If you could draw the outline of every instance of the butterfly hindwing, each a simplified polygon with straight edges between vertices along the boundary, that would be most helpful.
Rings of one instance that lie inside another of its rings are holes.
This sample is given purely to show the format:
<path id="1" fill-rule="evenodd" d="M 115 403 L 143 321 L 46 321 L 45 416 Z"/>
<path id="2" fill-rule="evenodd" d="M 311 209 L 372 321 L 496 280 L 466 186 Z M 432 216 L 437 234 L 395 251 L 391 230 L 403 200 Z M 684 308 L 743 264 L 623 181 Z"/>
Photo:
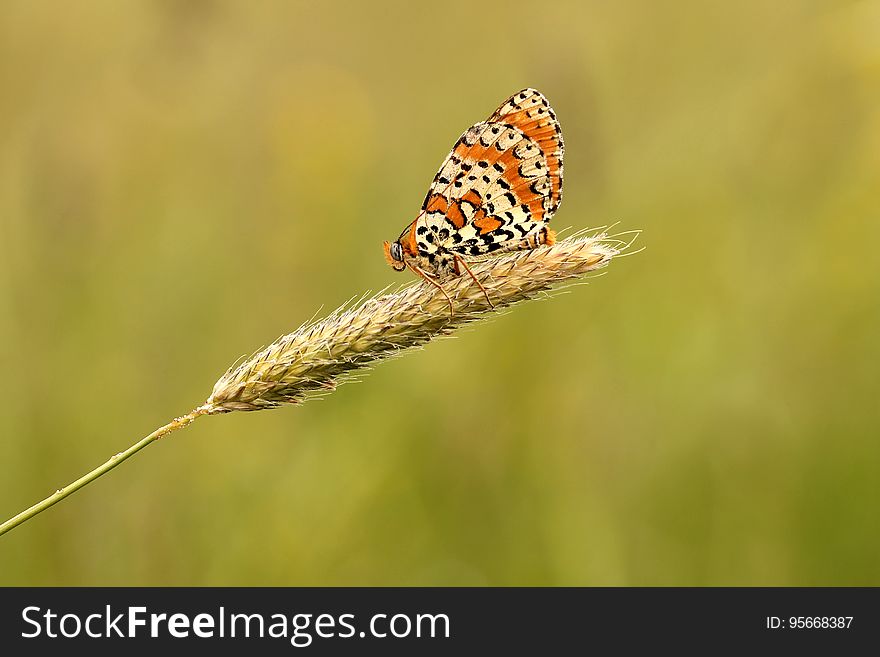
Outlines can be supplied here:
<path id="1" fill-rule="evenodd" d="M 413 224 L 411 236 L 421 253 L 433 253 L 440 249 L 468 255 L 478 255 L 497 250 L 509 250 L 544 229 L 561 201 L 563 143 L 558 122 L 545 97 L 534 89 L 525 89 L 510 97 L 485 121 L 476 124 L 464 132 L 441 166 L 428 191 L 419 216 Z"/>
<path id="2" fill-rule="evenodd" d="M 561 201 L 563 172 L 562 165 L 564 147 L 560 125 L 546 98 L 535 89 L 525 89 L 512 96 L 490 117 L 489 121 L 503 123 L 516 127 L 536 142 L 544 158 L 542 164 L 546 166 L 542 173 L 546 175 L 550 189 L 547 195 L 548 200 L 547 209 L 551 216 L 556 211 Z"/>

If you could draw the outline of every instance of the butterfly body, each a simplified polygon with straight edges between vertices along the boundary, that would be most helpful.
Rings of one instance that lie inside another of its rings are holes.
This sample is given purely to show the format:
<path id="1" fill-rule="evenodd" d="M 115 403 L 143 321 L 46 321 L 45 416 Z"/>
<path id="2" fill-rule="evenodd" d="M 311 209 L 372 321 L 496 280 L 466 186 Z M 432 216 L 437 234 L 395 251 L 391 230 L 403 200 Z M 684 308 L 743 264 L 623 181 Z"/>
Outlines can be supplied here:
<path id="1" fill-rule="evenodd" d="M 563 143 L 559 124 L 546 98 L 535 89 L 525 89 L 510 97 L 487 120 L 476 124 L 463 133 L 441 166 L 428 191 L 419 214 L 394 242 L 385 242 L 385 253 L 390 266 L 399 271 L 409 268 L 429 280 L 438 283 L 469 270 L 465 260 L 496 253 L 529 249 L 554 242 L 554 232 L 546 225 L 561 202 Z"/>

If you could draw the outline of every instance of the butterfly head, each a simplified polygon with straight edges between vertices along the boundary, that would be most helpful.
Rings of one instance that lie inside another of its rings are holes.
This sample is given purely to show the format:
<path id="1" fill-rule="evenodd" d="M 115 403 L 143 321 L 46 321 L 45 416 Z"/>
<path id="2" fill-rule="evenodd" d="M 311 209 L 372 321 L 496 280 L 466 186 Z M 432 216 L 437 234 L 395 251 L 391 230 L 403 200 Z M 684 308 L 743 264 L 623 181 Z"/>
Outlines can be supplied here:
<path id="1" fill-rule="evenodd" d="M 403 247 L 399 239 L 393 242 L 384 241 L 384 250 L 386 259 L 390 266 L 397 271 L 403 271 L 406 267 L 404 256 Z"/>

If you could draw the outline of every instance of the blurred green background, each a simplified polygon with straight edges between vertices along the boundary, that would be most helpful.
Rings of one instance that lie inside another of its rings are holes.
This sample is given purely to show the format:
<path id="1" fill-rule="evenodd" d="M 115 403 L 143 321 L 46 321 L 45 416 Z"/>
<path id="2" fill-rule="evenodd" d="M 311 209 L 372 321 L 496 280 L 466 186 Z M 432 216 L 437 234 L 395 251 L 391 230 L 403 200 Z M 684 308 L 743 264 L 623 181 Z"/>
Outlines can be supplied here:
<path id="1" fill-rule="evenodd" d="M 230 362 L 363 291 L 409 280 L 386 267 L 380 247 L 414 217 L 435 170 L 459 134 L 522 86 L 540 88 L 554 105 L 566 138 L 565 199 L 553 225 L 578 229 L 618 222 L 618 230 L 643 229 L 643 253 L 613 262 L 606 275 L 549 302 L 535 303 L 374 369 L 362 382 L 298 408 L 204 418 L 0 540 L 0 584 L 15 585 L 880 585 L 880 376 L 880 2 L 634 2 L 475 3 L 107 2 L 3 3 L 0 31 L 0 517 L 9 517 L 204 399 Z"/>

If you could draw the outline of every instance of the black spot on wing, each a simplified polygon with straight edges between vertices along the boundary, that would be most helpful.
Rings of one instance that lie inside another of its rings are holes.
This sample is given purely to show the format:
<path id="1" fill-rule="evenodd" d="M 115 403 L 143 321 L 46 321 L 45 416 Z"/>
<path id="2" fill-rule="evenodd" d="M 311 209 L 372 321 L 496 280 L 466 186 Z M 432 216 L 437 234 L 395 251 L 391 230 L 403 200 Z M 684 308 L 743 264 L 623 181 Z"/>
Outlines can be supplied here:
<path id="1" fill-rule="evenodd" d="M 527 163 L 523 163 L 518 167 L 518 171 L 519 175 L 523 178 L 532 178 L 536 175 L 534 172 L 528 173 L 525 172 L 525 168 L 527 167 Z"/>

